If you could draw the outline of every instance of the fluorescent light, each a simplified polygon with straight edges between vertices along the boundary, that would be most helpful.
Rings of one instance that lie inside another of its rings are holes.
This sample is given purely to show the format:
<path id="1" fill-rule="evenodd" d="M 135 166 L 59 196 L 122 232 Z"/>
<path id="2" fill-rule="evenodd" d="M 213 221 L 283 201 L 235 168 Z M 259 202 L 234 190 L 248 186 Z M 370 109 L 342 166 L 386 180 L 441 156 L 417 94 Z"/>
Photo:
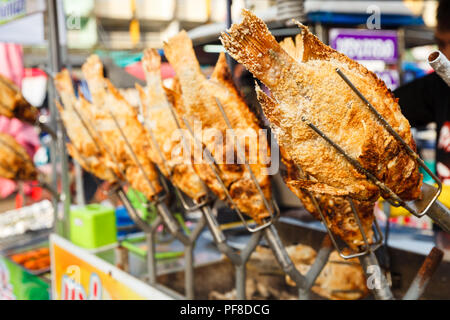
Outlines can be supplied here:
<path id="1" fill-rule="evenodd" d="M 205 45 L 203 48 L 204 51 L 210 53 L 216 53 L 225 52 L 225 50 L 223 46 L 221 45 L 216 45 L 208 44 L 210 45 Z"/>

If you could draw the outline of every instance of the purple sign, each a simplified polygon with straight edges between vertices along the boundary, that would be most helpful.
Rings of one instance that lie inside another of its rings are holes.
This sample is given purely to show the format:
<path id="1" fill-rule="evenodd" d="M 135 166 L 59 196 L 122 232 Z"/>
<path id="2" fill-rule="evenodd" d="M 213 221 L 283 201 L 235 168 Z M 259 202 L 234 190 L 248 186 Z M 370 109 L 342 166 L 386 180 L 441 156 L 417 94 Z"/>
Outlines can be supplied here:
<path id="1" fill-rule="evenodd" d="M 385 82 L 386 85 L 389 89 L 394 90 L 399 86 L 399 74 L 397 70 L 384 70 L 382 71 L 377 71 L 375 72 L 378 77 Z"/>
<path id="2" fill-rule="evenodd" d="M 376 30 L 348 29 L 336 29 L 330 29 L 329 37 L 330 39 L 330 46 L 340 52 L 355 60 L 381 60 L 387 63 L 395 63 L 398 58 L 398 40 L 396 31 Z"/>

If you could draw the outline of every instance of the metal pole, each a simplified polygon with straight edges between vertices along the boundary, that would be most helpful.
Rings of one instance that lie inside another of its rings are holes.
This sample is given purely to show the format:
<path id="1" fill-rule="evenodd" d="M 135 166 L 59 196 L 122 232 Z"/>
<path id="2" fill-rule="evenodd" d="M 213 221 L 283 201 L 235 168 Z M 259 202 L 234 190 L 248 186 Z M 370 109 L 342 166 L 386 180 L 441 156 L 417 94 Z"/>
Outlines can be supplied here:
<path id="1" fill-rule="evenodd" d="M 430 252 L 422 265 L 413 281 L 405 295 L 404 294 L 403 300 L 416 300 L 420 298 L 424 292 L 432 276 L 436 270 L 442 260 L 443 256 L 443 252 L 438 248 L 434 247 Z"/>
<path id="2" fill-rule="evenodd" d="M 78 162 L 74 162 L 75 174 L 76 194 L 77 204 L 80 205 L 84 206 L 85 205 L 85 201 L 83 183 L 83 172 L 81 167 Z"/>
<path id="3" fill-rule="evenodd" d="M 194 247 L 191 243 L 190 245 L 185 245 L 185 292 L 186 298 L 190 300 L 194 299 L 194 262 L 193 251 Z"/>
<path id="4" fill-rule="evenodd" d="M 58 38 L 58 30 L 56 30 L 56 22 L 57 14 L 55 8 L 56 1 L 47 0 L 48 19 L 49 39 L 49 44 L 48 48 L 50 57 L 48 62 L 50 65 L 51 70 L 57 69 L 59 66 L 53 67 L 54 64 L 59 65 L 58 50 L 54 50 L 55 46 L 53 39 Z M 50 148 L 50 154 L 52 169 L 52 174 L 51 185 L 54 190 L 58 191 L 58 181 L 57 158 L 57 137 L 52 137 Z M 53 132 L 57 132 L 57 110 L 54 101 L 56 98 L 56 91 L 53 85 L 49 83 L 48 94 L 49 100 L 48 98 L 50 117 L 50 127 Z M 54 231 L 59 234 L 63 233 L 62 227 L 58 215 L 58 198 L 53 197 L 52 201 L 54 209 Z"/>
<path id="5" fill-rule="evenodd" d="M 299 300 L 308 300 L 310 296 L 310 292 L 311 288 L 314 284 L 317 278 L 327 263 L 330 255 L 333 250 L 333 245 L 329 236 L 327 234 L 322 242 L 321 248 L 320 249 L 313 264 L 305 276 L 306 280 L 306 287 L 299 287 Z"/>
<path id="6" fill-rule="evenodd" d="M 367 279 L 369 288 L 372 292 L 376 300 L 394 300 L 394 297 L 390 289 L 386 278 L 383 273 L 381 269 L 374 253 L 370 252 L 363 256 L 359 257 L 360 262 Z M 373 281 L 368 282 L 372 279 Z"/>
<path id="7" fill-rule="evenodd" d="M 148 233 L 146 234 L 147 238 L 147 260 L 148 280 L 149 284 L 153 285 L 156 283 L 156 279 L 157 269 L 155 256 L 156 250 L 155 237 L 155 233 Z"/>
<path id="8" fill-rule="evenodd" d="M 52 180 L 52 184 L 56 191 L 57 189 L 57 153 L 60 152 L 62 189 L 61 199 L 64 204 L 63 219 L 62 224 L 58 219 L 58 205 L 57 200 L 53 200 L 55 212 L 55 222 L 56 232 L 66 237 L 69 237 L 69 230 L 68 225 L 69 221 L 68 217 L 70 209 L 70 195 L 68 173 L 68 167 L 67 156 L 65 146 L 65 135 L 62 129 L 60 116 L 56 109 L 55 103 L 56 95 L 56 90 L 52 83 L 49 88 L 49 104 L 51 128 L 56 132 L 57 136 L 56 141 L 52 138 L 51 150 L 52 154 L 51 156 L 53 175 Z M 47 0 L 49 40 L 48 46 L 50 55 L 50 70 L 53 75 L 61 69 L 61 55 L 59 37 L 58 21 L 57 0 Z"/>
<path id="9" fill-rule="evenodd" d="M 232 23 L 232 16 L 231 12 L 232 0 L 226 0 L 226 25 L 227 29 L 231 27 Z M 226 58 L 228 66 L 231 72 L 232 77 L 233 79 L 234 74 L 234 70 L 235 62 L 231 56 L 227 53 L 226 54 Z"/>
<path id="10" fill-rule="evenodd" d="M 245 300 L 246 298 L 246 288 L 245 284 L 246 280 L 246 264 L 235 265 L 236 279 L 235 278 L 236 291 L 236 298 L 239 300 Z"/>

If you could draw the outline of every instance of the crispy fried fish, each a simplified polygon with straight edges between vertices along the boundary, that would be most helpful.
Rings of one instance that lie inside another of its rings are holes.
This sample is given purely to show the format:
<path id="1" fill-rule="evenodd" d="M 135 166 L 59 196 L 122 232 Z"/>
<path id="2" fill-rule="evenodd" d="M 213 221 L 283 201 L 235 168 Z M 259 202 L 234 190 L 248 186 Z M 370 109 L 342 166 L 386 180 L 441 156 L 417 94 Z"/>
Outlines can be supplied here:
<path id="1" fill-rule="evenodd" d="M 4 133 L 0 133 L 0 177 L 8 179 L 25 181 L 30 180 L 36 180 L 38 175 L 37 169 L 31 159 L 24 147 L 17 142 L 12 136 Z"/>
<path id="2" fill-rule="evenodd" d="M 39 116 L 39 112 L 36 108 L 26 101 L 22 94 L 20 90 L 14 83 L 4 76 L 0 75 L 0 114 L 10 118 L 16 117 L 20 120 L 27 122 L 31 124 L 35 124 Z"/>
<path id="3" fill-rule="evenodd" d="M 179 115 L 185 117 L 194 131 L 194 137 L 210 150 L 218 166 L 218 171 L 230 194 L 240 211 L 251 217 L 258 223 L 269 214 L 259 193 L 241 159 L 241 165 L 235 161 L 236 154 L 235 145 L 232 141 L 227 141 L 227 125 L 217 105 L 215 98 L 219 100 L 225 111 L 243 149 L 253 171 L 262 189 L 266 199 L 270 202 L 271 196 L 271 189 L 270 180 L 268 175 L 269 155 L 267 140 L 265 134 L 261 134 L 256 117 L 251 112 L 234 86 L 223 54 L 221 54 L 210 80 L 206 79 L 202 73 L 194 52 L 192 44 L 186 32 L 182 31 L 164 44 L 165 55 L 175 70 L 182 89 L 182 103 L 175 106 Z M 198 175 L 219 198 L 225 200 L 225 194 L 215 176 L 205 161 L 201 161 L 194 155 L 193 164 Z M 199 124 L 201 130 L 197 131 Z"/>
<path id="4" fill-rule="evenodd" d="M 84 98 L 77 99 L 74 92 L 72 83 L 68 70 L 63 70 L 56 75 L 54 80 L 55 86 L 63 102 L 64 108 L 58 103 L 57 104 L 62 120 L 71 143 L 67 143 L 67 148 L 68 152 L 84 169 L 100 178 L 109 182 L 115 182 L 119 175 L 118 168 L 110 158 L 104 149 L 102 144 L 96 138 L 94 129 L 90 127 L 88 122 L 83 123 L 76 111 L 77 110 L 80 115 L 84 114 L 83 109 L 87 108 L 89 104 Z M 87 120 L 87 115 L 82 118 Z"/>
<path id="5" fill-rule="evenodd" d="M 158 146 L 153 145 L 153 139 L 149 138 L 152 144 L 152 149 L 160 148 L 161 154 L 158 153 L 152 160 L 160 169 L 165 176 L 171 179 L 172 183 L 192 199 L 198 201 L 206 195 L 207 191 L 203 183 L 195 172 L 189 159 L 186 154 L 182 152 L 181 140 L 182 136 L 178 131 L 176 120 L 173 117 L 170 107 L 171 102 L 166 95 L 166 91 L 162 83 L 160 70 L 161 60 L 160 56 L 155 49 L 148 49 L 144 51 L 144 56 L 142 61 L 147 83 L 147 87 L 144 90 L 138 83 L 136 86 L 139 92 L 143 115 L 148 126 L 147 130 L 152 132 Z"/>
<path id="6" fill-rule="evenodd" d="M 304 173 L 300 166 L 294 164 L 284 149 L 280 146 L 280 153 L 282 161 L 285 165 L 287 170 L 283 177 L 284 180 L 293 193 L 299 198 L 305 207 L 316 219 L 321 220 L 321 217 L 310 196 L 314 196 L 325 218 L 325 222 L 332 232 L 346 242 L 351 249 L 358 252 L 358 247 L 364 244 L 364 240 L 356 221 L 349 201 L 342 197 L 333 196 L 308 192 L 297 187 L 292 182 L 305 179 Z M 354 205 L 369 243 L 373 242 L 373 233 L 372 226 L 374 218 L 374 203 L 370 201 L 360 201 L 354 200 Z M 295 44 L 292 38 L 287 38 L 280 43 L 283 49 L 295 59 L 301 59 L 301 48 L 296 45 L 299 41 L 298 35 Z M 267 97 L 258 86 L 256 88 L 258 99 L 265 109 L 274 109 L 279 107 L 275 105 L 267 105 L 274 102 Z"/>
<path id="7" fill-rule="evenodd" d="M 285 164 L 287 170 L 283 177 L 288 187 L 301 201 L 307 210 L 318 220 L 322 220 L 310 196 L 314 196 L 325 218 L 327 225 L 332 232 L 343 240 L 353 251 L 358 251 L 360 246 L 364 245 L 364 239 L 357 223 L 349 201 L 342 197 L 328 195 L 324 194 L 310 193 L 295 186 L 291 182 L 304 178 L 300 167 L 295 165 L 286 153 L 281 149 L 282 162 Z M 372 227 L 374 219 L 374 202 L 353 200 L 354 204 L 363 229 L 369 243 L 373 243 L 373 232 Z"/>
<path id="8" fill-rule="evenodd" d="M 364 67 L 322 43 L 319 39 L 310 33 L 307 27 L 300 25 L 302 32 L 297 45 L 301 62 L 295 60 L 281 47 L 270 33 L 263 21 L 247 10 L 243 10 L 244 20 L 239 24 L 234 24 L 227 33 L 222 33 L 221 40 L 227 51 L 250 71 L 270 89 L 274 101 L 270 106 L 278 106 L 274 109 L 264 109 L 265 113 L 272 125 L 280 146 L 284 148 L 294 162 L 303 168 L 312 180 L 298 180 L 291 183 L 296 186 L 320 193 L 342 196 L 349 196 L 361 200 L 375 200 L 379 195 L 379 188 L 356 169 L 326 141 L 306 125 L 308 121 L 316 126 L 339 145 L 349 155 L 360 162 L 362 166 L 373 174 L 404 200 L 420 198 L 421 175 L 416 161 L 410 158 L 402 146 L 382 126 L 373 114 L 339 76 L 335 71 L 338 67 L 373 105 L 378 111 L 410 146 L 415 150 L 415 145 L 408 122 L 401 112 L 396 100 L 382 81 Z"/>
<path id="9" fill-rule="evenodd" d="M 162 189 L 158 179 L 158 174 L 153 164 L 149 159 L 149 155 L 151 151 L 144 128 L 138 119 L 136 110 L 122 97 L 118 91 L 109 80 L 103 77 L 103 66 L 98 56 L 92 54 L 82 66 L 83 73 L 88 83 L 89 88 L 92 95 L 93 107 L 87 112 L 90 117 L 91 122 L 95 125 L 96 129 L 102 135 L 102 141 L 113 155 L 115 159 L 121 167 L 121 171 L 125 173 L 125 178 L 133 188 L 140 191 L 149 199 L 153 199 Z M 121 129 L 130 144 L 128 145 L 122 135 Z M 119 128 L 115 125 L 117 120 Z"/>

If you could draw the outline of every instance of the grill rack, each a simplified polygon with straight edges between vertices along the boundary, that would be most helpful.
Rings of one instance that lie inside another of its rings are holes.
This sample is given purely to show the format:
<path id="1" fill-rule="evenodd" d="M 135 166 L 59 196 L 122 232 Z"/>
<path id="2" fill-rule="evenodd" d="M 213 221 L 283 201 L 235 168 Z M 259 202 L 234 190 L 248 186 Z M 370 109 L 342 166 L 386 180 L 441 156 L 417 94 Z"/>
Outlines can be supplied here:
<path id="1" fill-rule="evenodd" d="M 328 234 L 333 245 L 340 256 L 345 259 L 348 259 L 360 257 L 378 249 L 382 245 L 383 241 L 383 235 L 378 223 L 376 219 L 374 219 L 374 235 L 378 238 L 374 243 L 369 243 L 369 240 L 363 228 L 356 208 L 352 199 L 347 196 L 346 200 L 349 201 L 352 213 L 358 226 L 359 231 L 363 239 L 364 243 L 363 247 L 361 247 L 365 249 L 359 251 L 352 254 L 344 254 L 340 247 L 339 248 L 338 242 L 333 233 L 329 227 L 324 214 L 316 198 L 313 193 L 307 190 L 304 190 L 307 194 L 311 200 L 315 208 L 319 214 L 323 223 L 326 228 Z M 296 164 L 296 166 L 302 178 L 309 179 L 308 175 L 306 174 L 300 166 Z"/>
<path id="2" fill-rule="evenodd" d="M 316 126 L 303 116 L 301 120 L 340 153 L 350 163 L 360 172 L 366 175 L 368 179 L 390 196 L 386 200 L 392 205 L 397 207 L 402 206 L 417 217 L 421 217 L 426 214 L 432 218 L 445 230 L 449 233 L 450 227 L 450 211 L 443 206 L 437 199 L 442 189 L 442 184 L 438 177 L 427 167 L 423 161 L 409 146 L 389 124 L 384 118 L 354 85 L 340 69 L 336 67 L 335 71 L 352 90 L 366 105 L 369 109 L 377 118 L 383 126 L 406 150 L 409 156 L 418 162 L 421 167 L 434 179 L 438 187 L 427 204 L 413 208 L 415 203 L 414 201 L 405 202 L 388 187 L 367 170 L 355 159 L 349 155 L 337 144 Z M 349 197 L 346 198 L 349 201 L 360 231 L 365 243 L 363 251 L 348 255 L 343 255 L 336 241 L 314 196 L 308 191 L 310 197 L 319 214 L 336 249 L 341 256 L 346 259 L 354 257 L 358 257 L 368 280 L 372 274 L 368 274 L 368 270 L 374 266 L 381 270 L 378 262 L 375 256 L 374 251 L 383 244 L 382 233 L 376 220 L 374 220 L 375 225 L 380 238 L 372 245 L 368 244 L 367 237 L 361 225 L 353 200 Z M 388 282 L 384 274 L 380 271 L 379 276 L 379 285 L 373 288 L 372 291 L 376 298 L 382 300 L 395 299 L 389 287 Z M 432 248 L 416 278 L 422 279 L 425 283 L 424 277 L 430 277 L 433 273 L 435 269 L 429 271 L 425 276 L 422 269 L 427 268 L 427 264 L 430 265 L 440 264 L 439 256 L 436 252 L 437 248 Z M 420 297 L 424 290 L 422 286 L 417 286 L 416 279 L 411 285 L 406 298 L 411 299 Z M 303 172 L 299 166 L 300 172 Z"/>
<path id="3" fill-rule="evenodd" d="M 193 278 L 194 274 L 193 259 L 193 252 L 195 245 L 197 239 L 205 225 L 204 218 L 201 219 L 194 230 L 189 236 L 185 235 L 181 227 L 172 214 L 164 201 L 167 197 L 169 193 L 167 182 L 160 174 L 159 176 L 163 191 L 157 195 L 154 199 L 151 199 L 152 204 L 156 207 L 158 214 L 158 219 L 153 222 L 150 226 L 140 218 L 120 185 L 114 188 L 115 193 L 122 201 L 130 213 L 130 217 L 146 234 L 147 242 L 149 250 L 147 261 L 147 266 L 149 273 L 149 282 L 152 284 L 156 283 L 155 236 L 157 227 L 163 222 L 170 233 L 184 245 L 185 259 L 186 259 L 185 266 L 186 298 L 194 299 L 194 291 Z M 94 134 L 100 140 L 106 151 L 120 170 L 123 177 L 125 176 L 119 165 L 117 160 L 114 155 L 109 149 L 95 126 L 89 118 L 82 115 L 75 105 L 73 107 L 77 116 L 80 120 L 83 126 L 91 137 L 99 150 L 101 150 L 100 146 L 95 142 Z M 143 167 L 132 147 L 119 122 L 110 108 L 109 114 L 113 120 L 131 155 L 138 166 L 146 181 L 156 195 L 156 191 L 151 181 L 143 169 Z M 90 126 L 86 125 L 88 121 Z M 94 132 L 89 129 L 92 128 Z M 116 174 L 112 173 L 118 178 Z"/>
<path id="4" fill-rule="evenodd" d="M 244 163 L 251 174 L 251 177 L 264 201 L 266 208 L 272 217 L 262 225 L 256 228 L 251 228 L 232 199 L 214 164 L 217 165 L 216 161 L 207 147 L 202 145 L 195 136 L 193 131 L 185 117 L 183 117 L 183 121 L 191 136 L 193 141 L 200 147 L 204 156 L 208 159 L 207 163 L 214 173 L 224 192 L 246 228 L 252 235 L 249 241 L 241 253 L 238 253 L 226 243 L 226 237 L 220 229 L 219 225 L 209 206 L 203 206 L 202 211 L 215 242 L 219 250 L 228 257 L 235 266 L 236 274 L 236 290 L 238 299 L 245 299 L 246 264 L 262 237 L 265 238 L 275 257 L 282 269 L 296 284 L 299 291 L 299 299 L 308 299 L 310 290 L 318 276 L 326 264 L 331 253 L 332 249 L 328 236 L 324 238 L 321 248 L 313 265 L 305 276 L 298 271 L 289 256 L 273 224 L 274 220 L 279 216 L 280 211 L 274 199 L 272 203 L 275 211 L 274 215 L 262 191 L 260 186 L 243 153 L 239 141 L 235 139 L 238 153 L 238 158 L 244 159 Z M 235 138 L 236 136 L 229 120 L 217 96 L 215 100 L 223 118 Z M 172 105 L 169 105 L 179 130 L 181 128 Z"/>
<path id="5" fill-rule="evenodd" d="M 297 285 L 299 289 L 299 299 L 307 299 L 309 296 L 309 291 L 320 272 L 326 263 L 332 248 L 328 237 L 325 238 L 319 251 L 317 258 L 306 277 L 298 272 L 288 255 L 272 223 L 259 230 L 254 231 L 252 238 L 245 251 L 241 253 L 243 262 L 237 272 L 238 277 L 244 280 L 240 280 L 241 292 L 241 296 L 245 298 L 245 267 L 245 263 L 258 243 L 263 233 L 283 271 L 291 277 Z M 153 224 L 149 226 L 146 222 L 142 220 L 132 206 L 123 190 L 120 186 L 115 190 L 116 194 L 124 200 L 124 205 L 131 209 L 129 212 L 131 217 L 148 235 L 147 241 L 149 245 L 148 261 L 150 282 L 156 282 L 156 262 L 154 256 L 154 237 L 157 227 L 164 222 L 168 227 L 170 231 L 177 230 L 185 236 L 179 229 L 176 221 L 172 216 L 165 203 L 160 201 L 166 197 L 159 197 L 160 203 L 156 202 L 157 207 L 159 214 Z M 419 273 L 410 288 L 408 298 L 413 299 L 418 298 L 425 288 L 426 284 L 433 273 L 432 269 L 426 267 L 430 265 L 436 266 L 439 262 L 439 254 L 434 254 L 437 252 L 430 252 L 422 267 L 426 272 Z M 208 222 L 208 218 L 216 218 L 208 211 L 209 207 L 205 201 L 199 207 L 204 212 L 204 217 L 201 221 L 206 222 L 214 235 L 213 230 L 224 239 L 225 238 L 217 224 L 214 229 L 214 223 Z M 360 257 L 364 270 L 367 270 L 367 266 L 378 264 L 372 251 L 370 253 Z M 381 289 L 375 288 L 374 292 L 376 299 L 389 299 L 393 298 L 392 294 L 387 286 Z M 186 271 L 186 297 L 193 296 L 193 281 L 189 281 L 188 270 Z M 203 227 L 198 225 L 192 234 L 192 238 L 196 239 Z M 189 264 L 193 268 L 193 260 L 187 258 L 186 264 L 187 270 Z M 86 124 L 82 121 L 87 130 L 90 135 L 92 134 Z M 223 242 L 222 248 L 230 248 L 227 244 Z M 83 120 L 81 116 L 77 111 L 77 115 Z M 134 153 L 131 147 L 131 152 Z M 225 251 L 229 249 L 222 249 Z"/>

